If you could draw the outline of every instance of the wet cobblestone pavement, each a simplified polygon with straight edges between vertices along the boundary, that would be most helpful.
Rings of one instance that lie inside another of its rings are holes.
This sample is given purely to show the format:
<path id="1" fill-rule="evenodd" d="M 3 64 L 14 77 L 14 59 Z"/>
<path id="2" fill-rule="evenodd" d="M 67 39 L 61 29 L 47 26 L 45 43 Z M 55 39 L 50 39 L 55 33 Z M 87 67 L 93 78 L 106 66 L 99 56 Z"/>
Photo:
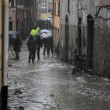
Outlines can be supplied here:
<path id="1" fill-rule="evenodd" d="M 110 84 L 109 80 L 101 78 L 100 79 L 94 76 L 92 76 L 85 74 L 80 74 L 72 75 L 71 73 L 72 69 L 72 65 L 66 64 L 57 59 L 55 55 L 52 57 L 47 57 L 44 60 L 41 49 L 41 57 L 40 61 L 37 61 L 37 57 L 35 63 L 36 64 L 29 64 L 28 61 L 28 51 L 26 47 L 23 47 L 20 56 L 21 57 L 20 61 L 17 61 L 12 59 L 13 57 L 11 52 L 9 50 L 9 60 L 8 79 L 9 77 L 8 83 L 9 81 L 8 88 L 9 92 L 8 101 L 8 110 L 110 110 Z"/>

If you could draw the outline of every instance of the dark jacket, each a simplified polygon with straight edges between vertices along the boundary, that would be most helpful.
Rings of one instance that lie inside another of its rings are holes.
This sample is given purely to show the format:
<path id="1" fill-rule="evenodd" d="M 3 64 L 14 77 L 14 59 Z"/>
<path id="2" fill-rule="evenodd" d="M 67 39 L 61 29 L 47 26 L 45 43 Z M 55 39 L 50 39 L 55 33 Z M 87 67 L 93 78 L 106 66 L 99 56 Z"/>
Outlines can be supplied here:
<path id="1" fill-rule="evenodd" d="M 38 47 L 42 47 L 42 40 L 40 36 L 41 35 L 37 35 L 36 39 L 36 43 Z"/>
<path id="2" fill-rule="evenodd" d="M 17 52 L 21 52 L 21 48 L 22 42 L 18 36 L 14 41 L 13 48 L 13 50 Z"/>
<path id="3" fill-rule="evenodd" d="M 33 37 L 29 37 L 29 39 L 27 41 L 27 46 L 29 50 L 32 49 L 30 50 L 35 49 L 36 49 L 36 41 Z"/>

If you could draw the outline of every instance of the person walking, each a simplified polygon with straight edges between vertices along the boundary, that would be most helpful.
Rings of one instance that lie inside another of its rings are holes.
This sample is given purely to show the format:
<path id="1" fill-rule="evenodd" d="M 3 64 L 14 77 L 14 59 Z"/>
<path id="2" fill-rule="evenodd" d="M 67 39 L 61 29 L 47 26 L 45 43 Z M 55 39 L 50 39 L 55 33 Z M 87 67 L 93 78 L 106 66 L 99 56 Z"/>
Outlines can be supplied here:
<path id="1" fill-rule="evenodd" d="M 30 35 L 31 37 L 35 38 L 36 37 L 35 32 L 36 34 L 36 27 L 34 26 L 35 27 L 31 30 Z"/>
<path id="2" fill-rule="evenodd" d="M 44 38 L 43 40 L 43 44 L 44 48 L 43 49 L 43 53 L 44 57 L 45 57 L 47 50 L 48 42 L 48 38 Z"/>
<path id="3" fill-rule="evenodd" d="M 40 48 L 42 48 L 42 43 L 43 45 L 42 40 L 39 34 L 38 34 L 36 38 L 37 50 L 37 57 L 39 61 L 40 59 Z"/>
<path id="4" fill-rule="evenodd" d="M 13 50 L 15 51 L 16 59 L 17 60 L 19 60 L 19 54 L 21 51 L 22 42 L 20 38 L 19 33 L 16 33 L 16 37 L 13 43 Z"/>
<path id="5" fill-rule="evenodd" d="M 29 52 L 29 58 L 28 63 L 32 63 L 30 62 L 34 63 L 35 62 L 36 48 L 37 47 L 36 44 L 36 40 L 31 36 L 30 35 L 27 41 L 27 45 Z"/>
<path id="6" fill-rule="evenodd" d="M 40 31 L 40 28 L 38 26 L 37 29 L 35 25 L 34 28 L 31 30 L 30 35 L 31 36 L 34 38 L 36 38 Z"/>
<path id="7" fill-rule="evenodd" d="M 47 50 L 47 55 L 50 56 L 50 52 L 53 57 L 53 37 L 49 37 L 48 39 Z"/>

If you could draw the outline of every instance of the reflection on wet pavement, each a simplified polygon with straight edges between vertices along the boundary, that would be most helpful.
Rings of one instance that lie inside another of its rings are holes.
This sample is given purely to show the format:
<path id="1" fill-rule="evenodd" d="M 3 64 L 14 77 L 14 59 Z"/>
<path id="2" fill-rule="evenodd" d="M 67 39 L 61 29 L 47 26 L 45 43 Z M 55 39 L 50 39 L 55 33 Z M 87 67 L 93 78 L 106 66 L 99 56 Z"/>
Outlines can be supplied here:
<path id="1" fill-rule="evenodd" d="M 9 62 L 12 66 L 9 67 L 8 75 L 9 81 L 9 95 L 8 102 L 9 110 L 110 110 L 110 82 L 99 78 L 84 74 L 79 74 L 73 75 L 71 74 L 72 68 L 72 66 L 64 63 L 57 60 L 55 56 L 53 58 L 49 57 L 45 59 L 44 60 L 43 56 L 41 52 L 41 59 L 38 63 L 36 60 L 35 64 L 28 64 L 28 56 L 27 49 L 23 48 L 21 55 L 22 56 L 20 61 L 10 60 L 9 58 Z M 9 57 L 11 57 L 10 51 L 9 53 Z"/>

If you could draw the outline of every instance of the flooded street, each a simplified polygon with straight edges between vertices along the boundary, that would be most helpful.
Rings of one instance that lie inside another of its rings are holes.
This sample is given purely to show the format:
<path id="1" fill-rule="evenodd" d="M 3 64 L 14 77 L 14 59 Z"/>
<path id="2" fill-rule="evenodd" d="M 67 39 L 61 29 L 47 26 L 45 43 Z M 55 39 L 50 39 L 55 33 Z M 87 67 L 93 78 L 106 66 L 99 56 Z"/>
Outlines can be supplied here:
<path id="1" fill-rule="evenodd" d="M 41 57 L 40 61 L 37 61 L 37 56 L 36 59 L 35 64 L 28 63 L 28 51 L 25 45 L 22 49 L 20 56 L 21 57 L 20 61 L 12 60 L 13 56 L 11 52 L 9 52 L 9 66 L 10 64 L 8 71 L 8 87 L 9 85 L 8 92 L 9 93 L 8 100 L 8 110 L 110 110 L 110 81 L 106 79 L 100 78 L 100 79 L 94 76 L 92 76 L 85 74 L 81 74 L 73 75 L 71 74 L 72 68 L 72 66 L 64 63 L 57 59 L 55 55 L 52 57 L 46 57 L 46 59 L 43 58 L 42 49 L 41 52 Z"/>

